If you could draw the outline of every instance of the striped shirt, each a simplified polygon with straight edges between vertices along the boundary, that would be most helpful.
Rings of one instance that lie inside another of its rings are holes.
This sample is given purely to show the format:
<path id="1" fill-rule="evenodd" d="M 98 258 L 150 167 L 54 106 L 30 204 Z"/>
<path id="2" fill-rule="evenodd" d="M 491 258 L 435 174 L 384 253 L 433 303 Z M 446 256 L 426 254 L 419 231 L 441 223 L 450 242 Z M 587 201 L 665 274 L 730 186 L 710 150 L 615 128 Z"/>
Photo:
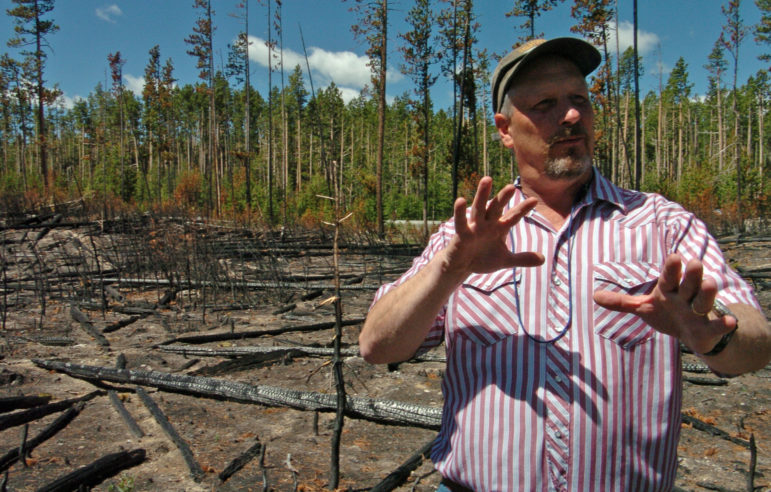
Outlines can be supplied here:
<path id="1" fill-rule="evenodd" d="M 677 339 L 657 332 L 635 315 L 607 310 L 592 302 L 594 290 L 611 290 L 635 295 L 650 292 L 658 280 L 661 267 L 669 253 L 678 252 L 685 261 L 698 257 L 704 261 L 704 273 L 718 281 L 718 298 L 727 304 L 741 302 L 759 307 L 750 287 L 726 265 L 720 250 L 702 222 L 678 205 L 660 196 L 620 189 L 595 172 L 595 177 L 560 231 L 533 210 L 510 231 L 509 246 L 516 252 L 536 251 L 543 254 L 546 262 L 540 267 L 511 269 L 468 276 L 438 314 L 421 350 L 446 342 L 447 364 L 443 385 L 444 403 L 441 429 L 431 457 L 441 475 L 477 491 L 636 491 L 669 490 L 673 486 L 676 470 L 676 449 L 679 436 L 681 400 L 680 351 Z M 450 219 L 432 236 L 426 249 L 400 279 L 379 289 L 374 301 L 421 270 L 454 236 L 454 223 Z M 519 186 L 508 207 L 525 199 Z"/>

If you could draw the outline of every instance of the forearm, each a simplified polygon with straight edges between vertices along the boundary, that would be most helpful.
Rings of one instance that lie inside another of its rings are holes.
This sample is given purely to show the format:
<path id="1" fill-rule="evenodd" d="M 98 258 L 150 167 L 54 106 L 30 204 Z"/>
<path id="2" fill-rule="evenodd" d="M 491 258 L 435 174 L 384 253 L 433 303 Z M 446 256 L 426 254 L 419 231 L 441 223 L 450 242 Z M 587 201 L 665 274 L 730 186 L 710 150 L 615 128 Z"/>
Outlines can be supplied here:
<path id="1" fill-rule="evenodd" d="M 365 360 L 371 363 L 385 363 L 406 360 L 412 356 L 424 340 L 438 313 L 451 294 L 467 275 L 459 272 L 454 273 L 447 270 L 443 252 L 435 256 L 429 263 L 414 276 L 385 295 L 370 310 L 359 337 L 360 351 Z"/>
<path id="2" fill-rule="evenodd" d="M 738 328 L 724 349 L 719 353 L 713 356 L 701 355 L 702 360 L 713 370 L 720 374 L 733 376 L 761 369 L 771 361 L 771 328 L 762 313 L 753 307 L 743 304 L 733 304 L 728 307 L 738 320 Z"/>

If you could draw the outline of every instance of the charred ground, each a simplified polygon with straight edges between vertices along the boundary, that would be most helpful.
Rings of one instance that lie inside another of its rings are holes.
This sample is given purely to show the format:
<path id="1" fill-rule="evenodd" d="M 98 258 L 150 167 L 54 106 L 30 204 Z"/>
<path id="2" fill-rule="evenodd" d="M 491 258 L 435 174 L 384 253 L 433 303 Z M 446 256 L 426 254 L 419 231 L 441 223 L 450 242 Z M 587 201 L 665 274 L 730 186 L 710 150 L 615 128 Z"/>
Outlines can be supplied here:
<path id="1" fill-rule="evenodd" d="M 2 230 L 0 398 L 40 395 L 50 403 L 91 395 L 68 424 L 7 469 L 7 490 L 35 490 L 107 455 L 144 449 L 143 461 L 106 479 L 93 490 L 321 490 L 328 488 L 334 409 L 318 405 L 336 395 L 330 356 L 336 324 L 331 230 L 255 232 L 251 229 L 179 219 L 143 217 L 103 222 L 77 221 L 55 215 L 5 223 Z M 698 371 L 697 358 L 685 353 L 684 416 L 677 484 L 683 490 L 726 490 L 771 489 L 771 371 L 765 370 L 726 381 Z M 356 355 L 357 334 L 376 287 L 403 272 L 421 248 L 403 239 L 384 244 L 369 235 L 346 233 L 340 241 L 340 287 L 342 306 L 343 375 L 348 397 L 409 404 L 403 418 L 410 421 L 415 410 L 441 407 L 442 350 L 429 359 L 390 367 L 369 365 Z M 436 436 L 431 412 L 423 423 L 398 422 L 377 412 L 373 415 L 351 415 L 344 420 L 340 456 L 340 489 L 369 490 Z M 722 238 L 725 256 L 755 287 L 768 318 L 771 312 L 771 237 Z M 251 395 L 251 388 L 279 387 L 307 399 L 304 403 L 256 402 L 229 394 L 207 394 L 199 385 L 175 392 L 158 385 L 108 379 L 116 364 L 127 369 L 121 373 L 186 380 L 231 383 Z M 26 408 L 0 413 L 0 453 L 7 455 L 21 443 L 25 425 L 16 423 Z M 440 479 L 425 459 L 397 490 L 433 490 Z M 60 411 L 28 421 L 27 443 L 62 415 Z M 148 396 L 189 451 L 188 460 L 151 411 Z M 257 452 L 225 482 L 219 476 L 231 462 L 251 448 Z M 135 421 L 143 437 L 132 432 L 116 410 L 118 399 Z M 73 375 L 52 363 L 65 362 L 87 367 L 91 377 Z M 265 353 L 242 353 L 262 346 Z"/>

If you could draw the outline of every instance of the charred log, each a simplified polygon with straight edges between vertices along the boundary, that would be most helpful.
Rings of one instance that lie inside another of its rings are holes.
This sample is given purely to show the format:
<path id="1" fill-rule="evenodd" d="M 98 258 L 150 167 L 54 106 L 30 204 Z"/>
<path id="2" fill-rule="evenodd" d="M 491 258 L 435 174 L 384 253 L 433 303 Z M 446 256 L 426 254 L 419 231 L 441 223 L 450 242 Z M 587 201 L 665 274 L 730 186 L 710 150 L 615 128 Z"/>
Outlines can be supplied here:
<path id="1" fill-rule="evenodd" d="M 295 356 L 331 357 L 335 349 L 323 347 L 285 346 L 264 347 L 258 346 L 214 348 L 179 345 L 167 345 L 158 347 L 161 351 L 182 354 L 186 356 L 211 357 L 237 357 L 250 356 L 259 357 L 257 361 L 270 360 L 288 355 Z M 346 356 L 359 356 L 359 348 L 342 348 L 340 354 Z"/>
<path id="2" fill-rule="evenodd" d="M 0 413 L 4 413 L 19 409 L 30 408 L 46 404 L 50 401 L 51 397 L 50 395 L 36 395 L 34 396 L 21 396 L 0 398 Z"/>
<path id="3" fill-rule="evenodd" d="M 22 454 L 27 454 L 39 445 L 52 437 L 71 422 L 80 412 L 85 405 L 85 402 L 80 402 L 67 410 L 38 434 L 33 438 L 26 441 L 24 452 L 19 448 L 12 449 L 0 458 L 0 471 L 4 471 L 9 468 L 21 458 Z"/>
<path id="4" fill-rule="evenodd" d="M 230 332 L 207 335 L 199 335 L 179 337 L 162 342 L 156 346 L 168 345 L 174 343 L 181 343 L 200 344 L 220 341 L 253 338 L 269 335 L 274 335 L 289 332 L 302 332 L 317 331 L 334 328 L 336 322 L 332 322 L 314 323 L 315 324 L 290 326 L 273 329 L 238 332 Z M 361 323 L 365 320 L 362 318 L 343 321 L 343 326 L 356 325 Z"/>
<path id="5" fill-rule="evenodd" d="M 0 417 L 0 431 L 4 430 L 11 427 L 22 425 L 60 411 L 67 409 L 80 402 L 84 402 L 104 394 L 104 391 L 97 390 L 79 398 L 69 399 L 45 405 L 40 406 L 27 410 L 6 415 Z"/>
<path id="6" fill-rule="evenodd" d="M 261 442 L 258 441 L 242 454 L 235 458 L 218 476 L 219 480 L 223 482 L 227 481 L 229 478 L 240 470 L 254 458 L 262 453 L 264 448 Z"/>
<path id="7" fill-rule="evenodd" d="M 420 466 L 424 459 L 428 459 L 432 447 L 436 439 L 432 439 L 419 449 L 416 453 L 411 456 L 401 465 L 370 490 L 370 492 L 389 492 L 393 490 L 406 482 L 412 472 Z"/>
<path id="8" fill-rule="evenodd" d="M 693 416 L 682 413 L 681 417 L 683 423 L 691 425 L 694 428 L 734 443 L 744 447 L 750 450 L 750 445 L 748 441 L 738 438 L 732 436 L 726 432 Z"/>
<path id="9" fill-rule="evenodd" d="M 177 447 L 182 455 L 191 473 L 192 478 L 195 482 L 199 482 L 204 478 L 204 474 L 203 470 L 195 459 L 189 446 L 181 437 L 177 432 L 163 412 L 143 388 L 137 388 L 137 393 L 150 412 L 167 435 Z"/>
<path id="10" fill-rule="evenodd" d="M 109 343 L 105 337 L 96 329 L 86 315 L 75 306 L 73 305 L 70 309 L 70 313 L 72 318 L 79 323 L 82 328 L 91 336 L 96 340 L 99 345 L 107 347 Z"/>
<path id="11" fill-rule="evenodd" d="M 144 436 L 144 432 L 140 428 L 135 420 L 128 411 L 115 390 L 109 390 L 108 395 L 113 406 L 129 429 L 129 430 L 136 438 L 140 438 Z"/>
<path id="12" fill-rule="evenodd" d="M 335 411 L 337 406 L 335 395 L 262 385 L 250 385 L 232 381 L 167 373 L 156 371 L 120 370 L 109 367 L 91 366 L 47 360 L 33 359 L 33 363 L 40 367 L 65 373 L 71 376 L 94 382 L 105 381 L 126 383 L 154 387 L 167 391 L 249 403 L 256 403 L 268 406 L 293 408 L 301 410 Z M 438 429 L 441 422 L 441 408 L 387 400 L 347 396 L 346 416 L 388 424 L 413 426 L 434 429 Z"/>
<path id="13" fill-rule="evenodd" d="M 146 454 L 145 449 L 137 449 L 132 451 L 125 451 L 107 455 L 39 489 L 38 492 L 59 492 L 79 490 L 82 487 L 90 487 L 95 486 L 124 470 L 140 464 L 145 460 Z"/>
<path id="14" fill-rule="evenodd" d="M 135 315 L 123 320 L 120 320 L 109 325 L 102 329 L 102 333 L 110 333 L 118 330 L 148 316 L 144 314 L 142 315 Z"/>

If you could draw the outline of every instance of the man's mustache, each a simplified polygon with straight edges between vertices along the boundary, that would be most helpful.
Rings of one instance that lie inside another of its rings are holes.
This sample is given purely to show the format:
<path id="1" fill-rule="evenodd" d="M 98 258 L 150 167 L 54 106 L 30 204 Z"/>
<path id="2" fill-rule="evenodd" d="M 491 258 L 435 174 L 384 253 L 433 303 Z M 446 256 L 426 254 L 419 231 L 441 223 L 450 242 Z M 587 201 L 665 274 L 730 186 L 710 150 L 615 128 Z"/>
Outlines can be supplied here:
<path id="1" fill-rule="evenodd" d="M 565 139 L 580 136 L 585 137 L 589 136 L 582 124 L 577 124 L 572 126 L 563 128 L 549 139 L 549 145 L 553 144 Z"/>

